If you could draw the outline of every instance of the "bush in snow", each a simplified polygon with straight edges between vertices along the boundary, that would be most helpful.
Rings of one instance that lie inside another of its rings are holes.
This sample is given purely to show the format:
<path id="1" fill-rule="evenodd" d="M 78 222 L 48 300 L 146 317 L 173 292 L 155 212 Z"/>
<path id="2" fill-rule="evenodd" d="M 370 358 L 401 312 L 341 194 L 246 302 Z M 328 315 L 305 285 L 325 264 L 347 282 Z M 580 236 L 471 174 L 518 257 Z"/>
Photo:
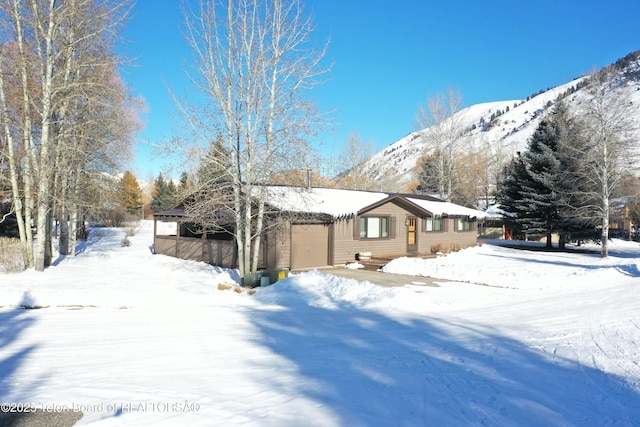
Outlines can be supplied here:
<path id="1" fill-rule="evenodd" d="M 126 237 L 121 240 L 121 246 L 123 247 L 127 247 L 131 246 L 131 241 L 127 238 L 129 237 Z"/>

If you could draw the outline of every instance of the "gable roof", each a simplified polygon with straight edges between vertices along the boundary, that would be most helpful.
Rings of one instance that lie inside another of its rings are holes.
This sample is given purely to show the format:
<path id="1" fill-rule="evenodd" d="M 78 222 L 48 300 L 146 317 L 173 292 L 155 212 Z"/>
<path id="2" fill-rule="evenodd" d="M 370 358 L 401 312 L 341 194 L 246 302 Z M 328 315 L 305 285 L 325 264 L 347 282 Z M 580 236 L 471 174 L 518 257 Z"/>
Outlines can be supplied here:
<path id="1" fill-rule="evenodd" d="M 308 188 L 268 186 L 269 203 L 276 208 L 292 212 L 330 215 L 333 219 L 337 219 L 355 216 L 392 201 L 405 206 L 409 205 L 418 213 L 436 216 L 467 216 L 475 218 L 487 216 L 484 212 L 441 200 L 430 196 L 422 195 L 393 193 L 324 188 Z"/>
<path id="2" fill-rule="evenodd" d="M 438 200 L 436 201 L 412 197 L 407 197 L 407 200 L 415 204 L 432 215 L 437 216 L 468 216 L 474 218 L 482 218 L 488 216 L 485 212 L 475 209 L 468 208 L 463 206 L 448 202 Z"/>
<path id="3" fill-rule="evenodd" d="M 343 218 L 357 215 L 360 211 L 369 206 L 389 198 L 389 194 L 381 192 L 374 192 L 328 188 L 311 188 L 268 186 L 269 204 L 284 211 L 328 215 L 335 219 Z"/>

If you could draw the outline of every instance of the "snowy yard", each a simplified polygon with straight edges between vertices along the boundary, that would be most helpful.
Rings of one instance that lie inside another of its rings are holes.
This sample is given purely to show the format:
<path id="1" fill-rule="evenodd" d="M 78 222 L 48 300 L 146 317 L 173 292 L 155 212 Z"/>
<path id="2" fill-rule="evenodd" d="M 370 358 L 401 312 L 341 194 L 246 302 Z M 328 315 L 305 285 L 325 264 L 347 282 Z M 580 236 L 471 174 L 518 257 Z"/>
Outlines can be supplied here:
<path id="1" fill-rule="evenodd" d="M 0 277 L 0 402 L 23 403 L 47 409 L 73 408 L 85 411 L 78 425 L 107 426 L 163 425 L 170 426 L 252 425 L 257 426 L 385 426 L 460 425 L 521 426 L 639 426 L 640 420 L 640 245 L 631 242 L 613 241 L 609 258 L 601 259 L 598 255 L 532 252 L 485 245 L 432 260 L 397 259 L 386 270 L 453 280 L 435 288 L 416 285 L 388 288 L 314 272 L 296 275 L 251 295 L 218 289 L 218 284 L 233 284 L 238 275 L 204 264 L 151 254 L 153 224 L 147 221 L 128 247 L 122 247 L 123 230 L 95 230 L 78 257 L 61 259 L 43 273 L 29 271 Z M 21 306 L 37 306 L 43 309 L 27 310 Z"/>

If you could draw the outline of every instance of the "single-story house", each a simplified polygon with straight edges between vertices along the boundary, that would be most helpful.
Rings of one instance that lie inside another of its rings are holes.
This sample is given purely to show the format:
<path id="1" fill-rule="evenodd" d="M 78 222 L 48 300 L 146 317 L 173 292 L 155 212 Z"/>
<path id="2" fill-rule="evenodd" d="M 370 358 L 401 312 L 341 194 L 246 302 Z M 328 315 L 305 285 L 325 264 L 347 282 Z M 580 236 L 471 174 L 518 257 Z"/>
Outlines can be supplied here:
<path id="1" fill-rule="evenodd" d="M 392 256 L 416 256 L 461 249 L 476 245 L 478 234 L 477 220 L 485 216 L 484 212 L 423 195 L 322 188 L 304 188 L 280 186 L 268 186 L 269 206 L 283 212 L 295 214 L 279 226 L 274 228 L 263 237 L 259 267 L 265 269 L 298 269 L 342 265 L 357 260 L 361 254 Z M 194 232 L 197 227 L 190 226 L 183 208 L 179 207 L 154 215 L 154 253 L 196 260 L 228 268 L 237 268 L 237 252 L 234 238 L 229 234 L 206 234 Z"/>

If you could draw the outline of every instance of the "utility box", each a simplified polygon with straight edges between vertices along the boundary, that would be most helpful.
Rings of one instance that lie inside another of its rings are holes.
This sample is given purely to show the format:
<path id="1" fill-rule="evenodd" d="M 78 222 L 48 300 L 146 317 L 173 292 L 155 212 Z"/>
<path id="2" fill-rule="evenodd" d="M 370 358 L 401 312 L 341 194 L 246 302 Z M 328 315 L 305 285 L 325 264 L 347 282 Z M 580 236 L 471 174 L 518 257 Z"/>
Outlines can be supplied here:
<path id="1" fill-rule="evenodd" d="M 277 270 L 267 270 L 259 272 L 246 274 L 243 278 L 242 281 L 243 286 L 252 288 L 260 286 L 264 287 L 273 284 L 279 280 L 283 279 L 288 277 L 288 270 L 282 269 Z"/>
<path id="2" fill-rule="evenodd" d="M 283 269 L 279 269 L 277 270 L 269 270 L 265 272 L 269 277 L 270 283 L 271 284 L 288 277 L 288 270 Z"/>
<path id="3" fill-rule="evenodd" d="M 242 279 L 242 283 L 244 287 L 254 288 L 261 285 L 261 281 L 262 273 L 250 273 L 245 275 Z"/>

